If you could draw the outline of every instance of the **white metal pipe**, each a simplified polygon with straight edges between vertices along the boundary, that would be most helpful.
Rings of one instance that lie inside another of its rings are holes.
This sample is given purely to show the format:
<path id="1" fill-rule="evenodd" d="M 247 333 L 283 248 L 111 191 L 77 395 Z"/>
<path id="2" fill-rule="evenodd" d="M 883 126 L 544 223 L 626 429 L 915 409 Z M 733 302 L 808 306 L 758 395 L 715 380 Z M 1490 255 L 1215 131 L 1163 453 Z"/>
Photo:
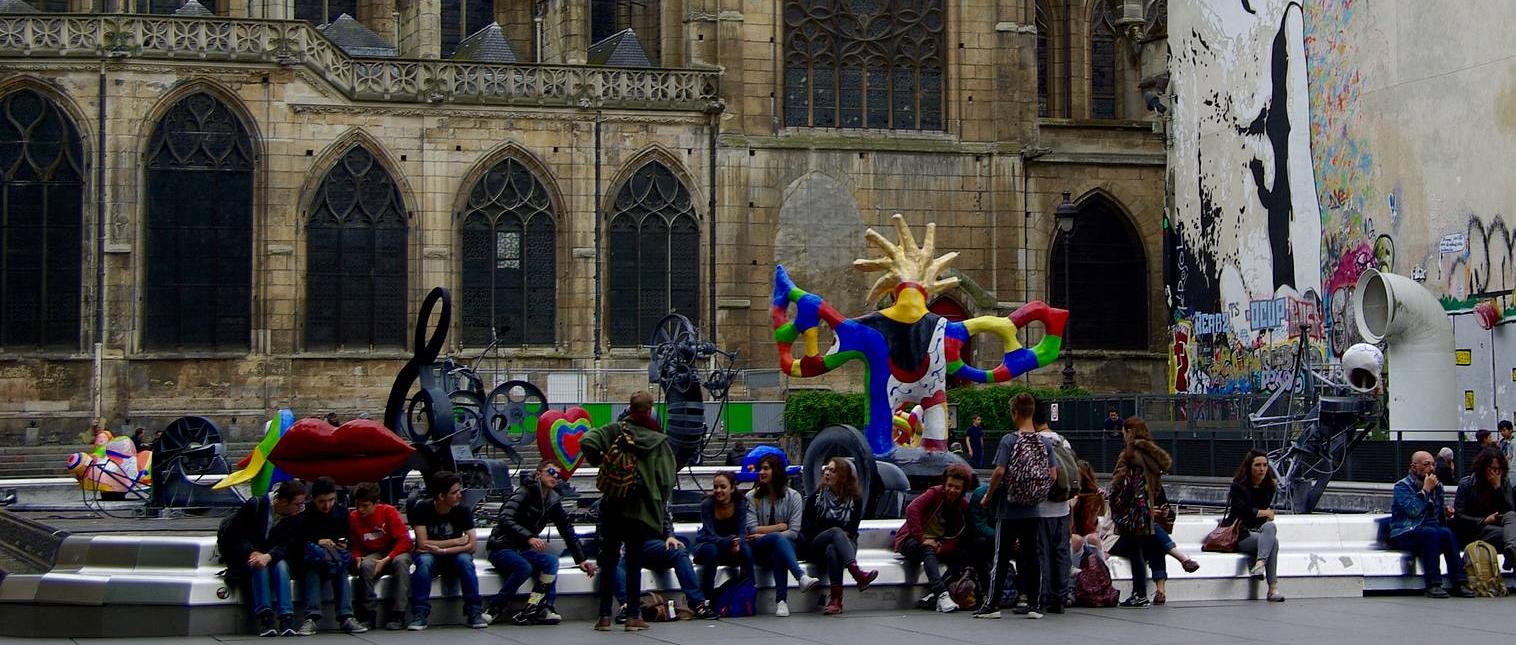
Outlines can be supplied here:
<path id="1" fill-rule="evenodd" d="M 1356 323 L 1361 336 L 1369 343 L 1385 343 L 1388 366 L 1388 390 L 1390 427 L 1392 431 L 1416 433 L 1403 438 L 1447 439 L 1446 431 L 1458 430 L 1458 397 L 1454 365 L 1454 343 L 1452 325 L 1435 296 L 1422 285 L 1406 277 L 1369 269 L 1358 280 L 1353 302 Z"/>

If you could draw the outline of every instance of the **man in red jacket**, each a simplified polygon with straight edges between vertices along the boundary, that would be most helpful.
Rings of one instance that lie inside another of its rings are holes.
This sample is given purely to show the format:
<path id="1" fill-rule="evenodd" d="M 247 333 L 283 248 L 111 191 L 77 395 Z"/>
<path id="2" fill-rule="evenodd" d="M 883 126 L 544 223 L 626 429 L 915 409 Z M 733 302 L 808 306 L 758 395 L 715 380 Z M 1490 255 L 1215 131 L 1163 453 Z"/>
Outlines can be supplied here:
<path id="1" fill-rule="evenodd" d="M 381 576 L 388 574 L 392 581 L 390 620 L 385 623 L 386 629 L 393 631 L 403 629 L 410 593 L 411 551 L 413 544 L 409 529 L 398 510 L 391 505 L 379 503 L 380 491 L 377 483 L 367 482 L 356 486 L 354 493 L 354 509 L 349 515 L 351 553 L 358 571 L 360 581 L 357 590 L 357 598 L 370 623 L 377 623 L 379 616 L 379 602 L 375 592 L 375 585 Z"/>
<path id="2" fill-rule="evenodd" d="M 944 583 L 939 559 L 948 557 L 954 551 L 966 529 L 968 521 L 968 502 L 964 493 L 970 486 L 974 474 L 965 464 L 953 464 L 945 469 L 942 484 L 931 487 L 909 505 L 906 511 L 906 521 L 896 534 L 895 549 L 908 564 L 919 565 L 925 571 L 930 592 L 918 602 L 918 607 L 930 609 L 935 605 L 936 610 L 943 613 L 955 612 L 959 607 L 952 599 Z"/>

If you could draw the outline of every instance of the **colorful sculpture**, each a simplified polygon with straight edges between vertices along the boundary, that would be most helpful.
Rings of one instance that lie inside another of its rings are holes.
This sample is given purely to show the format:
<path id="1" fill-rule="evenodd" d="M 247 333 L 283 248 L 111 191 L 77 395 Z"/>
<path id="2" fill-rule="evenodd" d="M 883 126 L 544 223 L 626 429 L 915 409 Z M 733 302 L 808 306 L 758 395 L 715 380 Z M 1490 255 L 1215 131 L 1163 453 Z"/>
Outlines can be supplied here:
<path id="1" fill-rule="evenodd" d="M 280 470 L 267 458 L 283 436 L 295 422 L 294 411 L 287 409 L 280 409 L 277 417 L 268 421 L 265 426 L 265 434 L 250 454 L 237 463 L 237 472 L 231 473 L 213 486 L 214 491 L 249 482 L 251 493 L 256 496 L 266 495 L 277 484 L 291 478 L 288 474 Z"/>
<path id="2" fill-rule="evenodd" d="M 138 452 L 130 437 L 116 437 L 107 431 L 96 433 L 91 453 L 77 452 L 66 457 L 66 470 L 78 480 L 80 487 L 87 491 L 122 493 L 135 489 L 142 489 L 151 485 L 151 468 L 152 452 L 148 450 Z"/>
<path id="3" fill-rule="evenodd" d="M 323 419 L 307 418 L 295 421 L 292 411 L 281 409 L 279 418 L 270 421 L 264 438 L 239 465 L 240 470 L 226 477 L 213 488 L 218 489 L 249 482 L 252 495 L 266 495 L 273 485 L 290 478 L 313 479 L 324 476 L 332 477 L 341 485 L 351 485 L 380 479 L 396 470 L 411 457 L 415 449 L 378 422 L 366 419 L 354 419 L 334 428 Z"/>
<path id="4" fill-rule="evenodd" d="M 924 411 L 920 405 L 915 405 L 908 409 L 896 410 L 892 423 L 895 434 L 894 441 L 897 446 L 914 448 L 922 446 L 924 435 L 921 419 Z"/>
<path id="5" fill-rule="evenodd" d="M 1000 383 L 1053 362 L 1058 357 L 1068 313 L 1035 300 L 1004 318 L 987 316 L 954 323 L 926 310 L 931 297 L 957 286 L 957 277 L 938 278 L 957 255 L 956 251 L 935 258 L 935 224 L 928 224 L 924 244 L 919 247 L 902 215 L 892 217 L 900 244 L 891 243 L 872 229 L 865 231 L 866 239 L 884 252 L 884 258 L 854 260 L 856 270 L 885 273 L 872 286 L 867 302 L 873 303 L 890 293 L 894 302 L 887 308 L 848 319 L 821 298 L 797 287 L 781 265 L 776 267 L 771 316 L 782 370 L 796 378 L 823 375 L 853 360 L 863 360 L 866 367 L 865 435 L 871 450 L 881 457 L 894 452 L 893 412 L 917 403 L 921 406 L 922 448 L 930 452 L 946 451 L 945 389 L 949 375 L 979 383 Z M 985 371 L 967 364 L 960 353 L 969 336 L 982 333 L 997 334 L 1007 349 L 999 366 Z M 1017 328 L 1034 321 L 1043 323 L 1046 334 L 1033 348 L 1022 347 L 1016 337 Z M 828 352 L 822 354 L 817 341 L 822 322 L 832 329 L 837 340 Z M 798 357 L 792 348 L 797 341 L 803 345 Z M 789 316 L 790 306 L 796 307 L 793 320 Z"/>
<path id="6" fill-rule="evenodd" d="M 564 469 L 565 477 L 579 467 L 583 460 L 579 445 L 582 436 L 593 427 L 587 410 L 576 406 L 563 411 L 547 410 L 538 416 L 536 431 L 536 440 L 541 456 L 554 462 Z"/>

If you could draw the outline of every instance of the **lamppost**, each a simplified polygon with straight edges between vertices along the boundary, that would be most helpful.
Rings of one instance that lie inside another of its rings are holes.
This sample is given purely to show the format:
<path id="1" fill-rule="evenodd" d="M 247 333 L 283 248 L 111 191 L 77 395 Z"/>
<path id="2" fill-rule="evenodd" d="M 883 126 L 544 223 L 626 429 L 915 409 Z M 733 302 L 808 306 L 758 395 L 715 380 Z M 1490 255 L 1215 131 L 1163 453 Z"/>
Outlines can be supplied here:
<path id="1" fill-rule="evenodd" d="M 1078 210 L 1071 201 L 1071 193 L 1064 191 L 1062 203 L 1058 205 L 1055 214 L 1056 223 L 1063 239 L 1064 299 L 1063 305 L 1072 313 L 1073 305 L 1071 282 L 1070 260 Z M 1062 371 L 1062 387 L 1068 389 L 1075 388 L 1075 370 L 1073 366 L 1073 358 L 1068 346 L 1069 328 L 1065 328 L 1062 349 L 1065 359 L 1065 365 Z"/>

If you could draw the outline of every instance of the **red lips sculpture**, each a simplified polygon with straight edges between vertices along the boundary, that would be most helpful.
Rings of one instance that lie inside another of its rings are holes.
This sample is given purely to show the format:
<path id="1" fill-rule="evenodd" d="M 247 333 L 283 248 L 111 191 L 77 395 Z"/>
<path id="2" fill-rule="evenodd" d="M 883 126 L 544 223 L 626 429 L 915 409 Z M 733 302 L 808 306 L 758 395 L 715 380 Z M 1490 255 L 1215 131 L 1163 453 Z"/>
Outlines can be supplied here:
<path id="1" fill-rule="evenodd" d="M 392 473 L 407 461 L 415 449 L 377 421 L 356 418 L 335 428 L 322 419 L 306 418 L 296 422 L 279 441 L 269 455 L 269 460 L 290 475 L 305 480 L 326 476 L 332 477 L 340 485 L 351 485 L 380 479 Z"/>

